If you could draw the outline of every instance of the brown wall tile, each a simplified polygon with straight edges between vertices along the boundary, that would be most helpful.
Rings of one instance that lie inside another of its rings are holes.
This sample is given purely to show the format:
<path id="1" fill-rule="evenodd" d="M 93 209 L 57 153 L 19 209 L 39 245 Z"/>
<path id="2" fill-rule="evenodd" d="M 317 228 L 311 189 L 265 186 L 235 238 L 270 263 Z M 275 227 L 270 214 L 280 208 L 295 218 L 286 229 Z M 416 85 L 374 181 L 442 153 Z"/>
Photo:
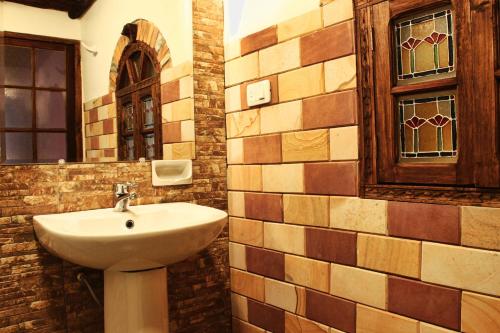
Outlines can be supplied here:
<path id="1" fill-rule="evenodd" d="M 90 149 L 99 149 L 99 137 L 97 136 L 95 136 L 90 138 Z"/>
<path id="2" fill-rule="evenodd" d="M 176 101 L 180 99 L 180 80 L 176 80 L 176 81 L 169 82 L 161 85 L 161 103 L 164 104 Z"/>
<path id="3" fill-rule="evenodd" d="M 321 194 L 342 195 L 353 196 L 358 194 L 358 177 L 357 162 L 340 162 L 338 163 L 307 163 L 304 165 L 305 183 L 305 192 L 309 194 Z"/>
<path id="4" fill-rule="evenodd" d="M 459 290 L 437 286 L 417 281 L 390 276 L 388 282 L 388 310 L 392 312 L 448 328 L 458 330 L 460 329 L 460 310 L 461 294 Z"/>
<path id="5" fill-rule="evenodd" d="M 245 201 L 245 216 L 249 218 L 260 220 L 280 222 L 284 221 L 283 220 L 283 210 L 282 195 L 280 194 L 249 193 L 245 193 L 244 199 Z"/>
<path id="6" fill-rule="evenodd" d="M 317 259 L 348 265 L 356 265 L 356 244 L 357 240 L 356 233 L 352 232 L 311 228 L 306 228 L 305 232 L 306 238 L 306 256 Z"/>
<path id="7" fill-rule="evenodd" d="M 232 333 L 265 333 L 265 330 L 257 327 L 246 322 L 233 317 L 232 320 Z"/>
<path id="8" fill-rule="evenodd" d="M 396 202 L 388 202 L 388 225 L 389 235 L 403 237 L 413 238 L 423 240 L 428 240 L 453 244 L 460 244 L 460 238 L 459 207 L 455 206 L 414 203 Z"/>
<path id="9" fill-rule="evenodd" d="M 172 123 L 166 123 L 162 124 L 162 131 L 163 143 L 171 143 L 182 142 L 181 137 L 182 139 L 181 132 L 181 122 L 174 122 Z"/>
<path id="10" fill-rule="evenodd" d="M 310 319 L 348 333 L 355 333 L 356 317 L 356 307 L 355 303 L 339 298 L 310 290 L 306 290 L 306 317 Z"/>
<path id="11" fill-rule="evenodd" d="M 244 154 L 244 163 L 249 164 L 280 163 L 282 159 L 281 150 L 281 135 L 277 134 L 276 135 L 260 136 L 258 137 L 244 138 L 243 142 Z"/>
<path id="12" fill-rule="evenodd" d="M 249 322 L 252 324 L 265 329 L 273 333 L 285 333 L 285 313 L 283 310 L 258 302 L 248 299 L 248 314 Z"/>
<path id="13" fill-rule="evenodd" d="M 285 271 L 284 262 L 284 253 L 252 247 L 246 247 L 246 254 L 247 270 L 250 272 L 280 280 L 284 280 Z"/>
<path id="14" fill-rule="evenodd" d="M 249 108 L 247 101 L 247 85 L 258 82 L 265 80 L 269 80 L 271 87 L 271 101 L 263 106 L 265 106 L 279 103 L 278 77 L 278 75 L 274 75 L 266 77 L 256 80 L 246 82 L 240 85 L 241 107 L 242 111 Z M 262 105 L 258 105 L 260 106 L 255 107 L 262 107 Z"/>
<path id="15" fill-rule="evenodd" d="M 340 126 L 353 125 L 357 123 L 357 98 L 355 90 L 349 90 L 345 91 L 311 98 L 303 100 L 303 128 L 308 129 Z"/>
<path id="16" fill-rule="evenodd" d="M 273 45 L 277 43 L 277 26 L 272 26 L 265 29 L 245 37 L 241 41 L 241 54 L 242 56 L 253 52 L 266 47 Z"/>
<path id="17" fill-rule="evenodd" d="M 494 332 L 500 332 L 500 298 L 491 297 L 467 292 L 463 292 L 462 297 L 462 308 L 461 327 L 462 331 L 469 333 Z"/>
<path id="18" fill-rule="evenodd" d="M 103 134 L 110 134 L 114 133 L 114 123 L 115 119 L 111 118 L 109 119 L 107 119 L 103 120 Z"/>
<path id="19" fill-rule="evenodd" d="M 97 122 L 98 120 L 98 112 L 97 108 L 95 108 L 88 111 L 89 115 L 89 121 L 90 123 Z"/>
<path id="20" fill-rule="evenodd" d="M 111 92 L 106 95 L 102 96 L 102 104 L 105 105 L 112 104 L 113 100 L 113 93 Z"/>
<path id="21" fill-rule="evenodd" d="M 305 66 L 320 62 L 329 60 L 349 55 L 354 53 L 354 26 L 353 21 L 349 21 L 326 28 L 301 38 L 301 62 L 302 66 Z"/>

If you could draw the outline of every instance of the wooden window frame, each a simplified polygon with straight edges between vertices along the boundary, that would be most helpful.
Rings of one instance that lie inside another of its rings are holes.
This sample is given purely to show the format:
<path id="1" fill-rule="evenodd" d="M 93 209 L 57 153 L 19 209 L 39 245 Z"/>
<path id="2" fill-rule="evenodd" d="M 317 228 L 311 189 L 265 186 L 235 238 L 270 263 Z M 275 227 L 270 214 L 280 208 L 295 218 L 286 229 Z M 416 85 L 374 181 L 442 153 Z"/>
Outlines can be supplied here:
<path id="1" fill-rule="evenodd" d="M 80 42 L 76 40 L 58 38 L 13 32 L 6 32 L 0 34 L 0 44 L 6 45 L 22 46 L 32 48 L 57 49 L 66 51 L 66 69 L 67 77 L 65 89 L 49 88 L 36 88 L 34 82 L 32 86 L 21 86 L 5 85 L 4 82 L 0 82 L 0 88 L 13 88 L 32 89 L 33 120 L 32 129 L 4 129 L 2 124 L 0 124 L 1 129 L 7 132 L 18 132 L 33 133 L 33 161 L 27 163 L 41 163 L 45 164 L 48 162 L 40 162 L 36 159 L 37 151 L 36 133 L 40 132 L 47 133 L 66 133 L 67 137 L 66 141 L 67 149 L 66 161 L 71 162 L 81 162 L 83 158 L 82 111 L 81 67 Z M 64 90 L 66 93 L 66 130 L 45 128 L 41 129 L 36 129 L 35 93 L 36 89 L 46 91 L 60 91 Z M 4 149 L 1 149 L 0 163 L 5 163 L 6 158 Z M 35 80 L 35 74 L 36 68 L 33 57 L 32 62 L 33 80 Z M 3 135 L 0 135 L 0 143 L 2 147 L 4 146 L 3 139 Z M 5 132 L 0 130 L 0 134 Z"/>
<path id="2" fill-rule="evenodd" d="M 143 137 L 145 134 L 154 133 L 155 137 L 155 159 L 162 159 L 162 130 L 161 107 L 160 76 L 160 65 L 157 59 L 156 52 L 146 44 L 140 41 L 134 41 L 127 46 L 121 56 L 118 68 L 117 87 L 120 83 L 122 70 L 126 70 L 131 81 L 130 85 L 116 91 L 117 103 L 117 118 L 118 154 L 119 160 L 126 160 L 126 144 L 123 138 L 132 134 L 123 135 L 125 124 L 123 113 L 125 112 L 123 106 L 125 101 L 130 101 L 134 108 L 135 112 L 140 112 L 141 117 L 134 117 L 134 128 L 133 135 L 134 139 L 135 157 L 145 157 Z M 152 77 L 142 80 L 136 76 L 135 72 L 132 68 L 130 57 L 138 51 L 142 51 L 140 61 L 141 67 L 138 71 L 142 72 L 143 57 L 147 55 L 153 65 L 155 73 Z M 153 100 L 154 126 L 152 129 L 145 129 L 143 125 L 143 113 L 141 109 L 141 98 L 146 95 L 151 96 Z"/>
<path id="3" fill-rule="evenodd" d="M 360 146 L 362 171 L 361 196 L 368 198 L 425 202 L 500 204 L 500 170 L 499 166 L 500 136 L 500 119 L 499 114 L 500 96 L 500 48 L 498 40 L 500 33 L 499 23 L 488 19 L 494 16 L 494 11 L 500 9 L 500 0 L 488 0 L 480 2 L 473 0 L 356 0 L 359 105 L 361 134 Z M 459 154 L 457 163 L 407 163 L 398 161 L 399 154 L 395 116 L 395 100 L 398 95 L 457 89 L 459 130 Z M 454 13 L 457 68 L 455 78 L 447 78 L 404 86 L 397 86 L 394 80 L 395 76 L 393 37 L 392 23 L 398 18 L 451 4 Z M 474 64 L 473 59 L 482 59 Z M 483 79 L 475 80 L 470 77 Z"/>

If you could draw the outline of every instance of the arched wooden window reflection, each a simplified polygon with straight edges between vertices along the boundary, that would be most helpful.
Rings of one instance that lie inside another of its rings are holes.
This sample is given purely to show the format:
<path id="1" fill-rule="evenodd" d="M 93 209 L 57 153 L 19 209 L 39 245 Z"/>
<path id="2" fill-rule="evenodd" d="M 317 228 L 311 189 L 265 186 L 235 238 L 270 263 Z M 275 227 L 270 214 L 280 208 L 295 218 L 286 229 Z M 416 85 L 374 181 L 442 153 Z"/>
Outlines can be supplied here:
<path id="1" fill-rule="evenodd" d="M 160 66 L 156 59 L 155 51 L 144 43 L 137 41 L 128 45 L 123 53 L 119 63 L 116 94 L 117 98 L 119 156 L 119 160 L 135 160 L 141 157 L 148 159 L 161 159 L 161 123 L 160 100 Z"/>

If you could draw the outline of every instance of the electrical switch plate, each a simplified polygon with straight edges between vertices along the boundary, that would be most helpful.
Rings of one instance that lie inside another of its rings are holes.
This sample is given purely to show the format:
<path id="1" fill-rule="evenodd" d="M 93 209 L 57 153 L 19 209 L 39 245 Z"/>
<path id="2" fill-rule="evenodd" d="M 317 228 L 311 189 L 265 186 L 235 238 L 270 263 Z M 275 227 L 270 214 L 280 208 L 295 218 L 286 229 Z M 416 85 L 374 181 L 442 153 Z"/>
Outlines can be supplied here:
<path id="1" fill-rule="evenodd" d="M 249 107 L 253 106 L 265 104 L 271 102 L 271 85 L 269 80 L 264 80 L 248 85 L 247 88 L 247 103 Z"/>

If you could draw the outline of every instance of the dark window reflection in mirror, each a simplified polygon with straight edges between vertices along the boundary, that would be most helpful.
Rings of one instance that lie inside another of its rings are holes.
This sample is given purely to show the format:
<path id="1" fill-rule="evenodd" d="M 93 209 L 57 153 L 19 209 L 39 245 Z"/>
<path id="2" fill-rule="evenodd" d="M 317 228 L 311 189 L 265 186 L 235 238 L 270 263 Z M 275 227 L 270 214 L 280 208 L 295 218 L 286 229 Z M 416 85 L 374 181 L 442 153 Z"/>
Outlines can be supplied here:
<path id="1" fill-rule="evenodd" d="M 52 163 L 62 159 L 69 161 L 82 161 L 81 144 L 77 144 L 78 133 L 81 133 L 81 107 L 80 82 L 75 82 L 79 76 L 79 43 L 75 41 L 14 33 L 5 33 L 5 37 L 0 40 L 0 72 L 4 74 L 0 76 L 0 163 L 8 164 L 29 163 Z"/>
<path id="2" fill-rule="evenodd" d="M 160 98 L 160 86 L 159 81 L 160 65 L 152 59 L 157 59 L 156 51 L 142 42 L 136 41 L 129 44 L 124 51 L 120 60 L 118 68 L 118 88 L 116 92 L 118 111 L 117 109 L 118 124 L 119 160 L 135 160 L 143 157 L 150 160 L 162 158 L 161 127 Z"/>

